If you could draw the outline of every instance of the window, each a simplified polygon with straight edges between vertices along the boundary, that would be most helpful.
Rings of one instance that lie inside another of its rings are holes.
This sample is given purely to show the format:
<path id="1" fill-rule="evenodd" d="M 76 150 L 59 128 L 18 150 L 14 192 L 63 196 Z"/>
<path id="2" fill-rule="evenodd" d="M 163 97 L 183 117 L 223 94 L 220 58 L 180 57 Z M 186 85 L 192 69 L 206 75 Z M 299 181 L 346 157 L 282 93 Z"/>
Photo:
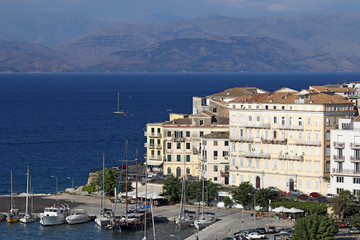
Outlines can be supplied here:
<path id="1" fill-rule="evenodd" d="M 268 105 L 265 105 L 265 109 L 269 109 Z"/>
<path id="2" fill-rule="evenodd" d="M 217 177 L 214 177 L 214 180 L 215 182 L 219 180 L 218 179 Z"/>
<path id="3" fill-rule="evenodd" d="M 175 131 L 175 138 L 182 138 L 183 136 L 183 132 L 181 131 Z"/>
<path id="4" fill-rule="evenodd" d="M 240 165 L 239 163 L 240 167 L 244 167 L 244 161 L 242 157 L 240 160 Z"/>
<path id="5" fill-rule="evenodd" d="M 259 170 L 260 166 L 260 160 L 258 158 L 256 161 L 256 168 L 258 168 Z"/>
<path id="6" fill-rule="evenodd" d="M 229 156 L 229 152 L 227 151 L 223 151 L 223 157 L 228 157 Z"/>
<path id="7" fill-rule="evenodd" d="M 330 118 L 328 117 L 326 117 L 326 126 L 330 126 L 331 125 Z"/>
<path id="8" fill-rule="evenodd" d="M 298 171 L 302 171 L 302 162 L 300 160 L 298 163 Z"/>
<path id="9" fill-rule="evenodd" d="M 297 184 L 297 188 L 300 189 L 302 188 L 302 179 L 298 179 Z"/>
<path id="10" fill-rule="evenodd" d="M 311 124 L 311 118 L 307 118 L 307 125 L 310 126 Z"/>
<path id="11" fill-rule="evenodd" d="M 200 131 L 200 137 L 202 137 L 204 133 L 203 131 Z"/>
<path id="12" fill-rule="evenodd" d="M 358 177 L 354 177 L 353 179 L 353 183 L 356 184 L 360 184 L 360 178 Z"/>
<path id="13" fill-rule="evenodd" d="M 216 159 L 218 156 L 218 151 L 214 151 L 213 154 L 214 158 Z"/>
<path id="14" fill-rule="evenodd" d="M 273 169 L 276 170 L 277 170 L 277 160 L 273 160 Z"/>
<path id="15" fill-rule="evenodd" d="M 311 170 L 311 161 L 307 160 L 306 163 L 306 171 L 310 172 Z"/>
<path id="16" fill-rule="evenodd" d="M 276 110 L 276 106 L 273 106 L 273 109 Z"/>
<path id="17" fill-rule="evenodd" d="M 285 106 L 281 106 L 281 109 L 284 110 L 285 110 Z"/>
<path id="18" fill-rule="evenodd" d="M 181 175 L 181 168 L 179 167 L 177 167 L 176 172 L 176 177 L 180 177 Z"/>
<path id="19" fill-rule="evenodd" d="M 251 168 L 252 164 L 252 160 L 250 159 L 248 159 L 248 167 Z"/>
<path id="20" fill-rule="evenodd" d="M 190 137 L 190 131 L 186 131 L 186 137 Z"/>
<path id="21" fill-rule="evenodd" d="M 204 124 L 204 120 L 200 120 L 199 123 L 200 126 L 203 126 Z"/>
<path id="22" fill-rule="evenodd" d="M 342 190 L 343 192 L 343 188 L 337 188 L 336 191 L 338 195 Z"/>
<path id="23" fill-rule="evenodd" d="M 170 162 L 171 162 L 171 155 L 167 155 L 167 161 Z"/>
<path id="24" fill-rule="evenodd" d="M 181 143 L 179 141 L 177 144 L 177 149 L 181 149 Z"/>
<path id="25" fill-rule="evenodd" d="M 217 111 L 217 108 L 213 108 L 212 111 L 214 113 L 218 112 Z"/>
<path id="26" fill-rule="evenodd" d="M 278 181 L 277 177 L 274 177 L 273 180 L 273 186 L 276 187 L 278 186 Z"/>
<path id="27" fill-rule="evenodd" d="M 181 155 L 177 155 L 177 162 L 180 162 L 181 160 Z"/>
<path id="28" fill-rule="evenodd" d="M 320 184 L 318 180 L 316 180 L 315 183 L 315 190 L 319 190 L 320 188 Z"/>
<path id="29" fill-rule="evenodd" d="M 344 177 L 338 177 L 340 176 L 336 177 L 336 182 L 339 183 L 344 183 Z M 354 180 L 355 181 L 355 177 Z M 356 182 L 354 182 L 354 183 L 355 183 Z"/>
<path id="30" fill-rule="evenodd" d="M 265 159 L 265 169 L 269 169 L 269 159 Z"/>
<path id="31" fill-rule="evenodd" d="M 242 115 L 240 115 L 240 122 L 244 122 L 244 116 Z"/>
<path id="32" fill-rule="evenodd" d="M 286 166 L 285 160 L 281 160 L 281 170 L 285 170 Z"/>
<path id="33" fill-rule="evenodd" d="M 187 175 L 190 175 L 190 168 L 188 167 L 187 166 L 186 171 Z"/>
<path id="34" fill-rule="evenodd" d="M 167 144 L 167 149 L 171 149 L 171 143 L 169 141 Z"/>
<path id="35" fill-rule="evenodd" d="M 273 118 L 273 123 L 276 124 L 277 122 L 277 117 L 275 115 Z"/>
<path id="36" fill-rule="evenodd" d="M 216 141 L 213 141 L 213 145 L 216 146 L 218 146 L 218 141 L 214 140 Z"/>
<path id="37" fill-rule="evenodd" d="M 260 116 L 256 116 L 256 121 L 259 122 L 260 122 Z"/>
<path id="38" fill-rule="evenodd" d="M 224 141 L 224 145 L 227 146 L 229 146 L 229 141 Z"/>
<path id="39" fill-rule="evenodd" d="M 303 121 L 302 117 L 299 117 L 298 120 L 298 125 L 299 127 L 303 126 Z"/>
<path id="40" fill-rule="evenodd" d="M 252 116 L 250 114 L 248 117 L 248 121 L 251 122 L 252 122 Z"/>
<path id="41" fill-rule="evenodd" d="M 167 174 L 170 175 L 171 175 L 171 168 L 169 166 L 167 169 Z"/>
<path id="42" fill-rule="evenodd" d="M 316 161 L 314 162 L 315 168 L 315 172 L 320 172 L 320 161 Z"/>
<path id="43" fill-rule="evenodd" d="M 213 171 L 216 172 L 218 172 L 218 166 L 216 165 L 213 166 Z"/>
<path id="44" fill-rule="evenodd" d="M 309 180 L 307 180 L 307 189 L 310 189 L 311 187 L 311 181 Z"/>
<path id="45" fill-rule="evenodd" d="M 186 143 L 186 149 L 190 149 L 190 143 Z"/>
<path id="46" fill-rule="evenodd" d="M 186 155 L 186 162 L 190 162 L 190 155 Z"/>
<path id="47" fill-rule="evenodd" d="M 292 171 L 294 170 L 294 162 L 293 161 L 289 161 L 289 170 Z"/>

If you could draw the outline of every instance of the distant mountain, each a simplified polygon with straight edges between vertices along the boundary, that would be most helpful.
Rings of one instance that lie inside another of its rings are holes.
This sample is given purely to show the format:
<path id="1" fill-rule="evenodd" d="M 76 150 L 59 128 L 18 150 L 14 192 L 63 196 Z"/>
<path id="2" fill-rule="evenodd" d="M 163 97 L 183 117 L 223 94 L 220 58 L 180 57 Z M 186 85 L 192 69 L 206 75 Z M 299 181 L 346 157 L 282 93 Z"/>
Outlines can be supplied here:
<path id="1" fill-rule="evenodd" d="M 66 15 L 44 15 L 0 15 L 0 40 L 16 41 L 37 43 L 46 46 L 51 47 L 94 30 L 101 28 L 110 24 L 90 18 L 82 16 Z"/>
<path id="2" fill-rule="evenodd" d="M 46 47 L 37 44 L 9 41 L 0 41 L 0 72 L 29 72 L 33 73 L 42 72 L 64 72 L 69 70 L 73 66 L 60 58 L 65 58 L 64 54 L 55 51 Z"/>
<path id="3" fill-rule="evenodd" d="M 355 59 L 339 58 L 330 54 L 314 54 L 301 52 L 295 49 L 285 42 L 269 38 L 249 37 L 232 37 L 228 38 L 210 37 L 212 38 L 190 39 L 176 39 L 163 42 L 138 51 L 121 51 L 115 52 L 99 60 L 83 69 L 82 71 L 111 72 L 219 72 L 268 71 L 355 71 L 360 68 L 359 58 Z"/>
<path id="4" fill-rule="evenodd" d="M 71 18 L 67 20 L 52 20 L 45 24 L 43 20 L 38 22 L 31 20 L 28 27 L 23 23 L 11 25 L 20 28 L 13 31 L 19 35 L 1 35 L 1 31 L 6 31 L 0 25 L 0 36 L 6 36 L 11 39 L 24 39 L 21 41 L 54 43 L 57 39 L 62 39 L 56 47 L 52 47 L 53 53 L 48 49 L 48 56 L 52 56 L 60 63 L 58 68 L 64 71 L 133 72 L 170 71 L 174 72 L 187 71 L 197 72 L 204 71 L 354 71 L 360 71 L 360 12 L 353 13 L 336 13 L 320 15 L 245 18 L 239 17 L 228 17 L 217 15 L 208 15 L 189 20 L 163 23 L 141 24 L 126 24 L 110 25 L 90 19 L 79 18 Z M 19 58 L 18 61 L 25 64 L 27 58 Z M 6 67 L 2 66 L 3 71 L 7 71 Z M 26 49 L 32 47 L 27 44 Z M 17 68 L 16 61 L 12 60 Z"/>

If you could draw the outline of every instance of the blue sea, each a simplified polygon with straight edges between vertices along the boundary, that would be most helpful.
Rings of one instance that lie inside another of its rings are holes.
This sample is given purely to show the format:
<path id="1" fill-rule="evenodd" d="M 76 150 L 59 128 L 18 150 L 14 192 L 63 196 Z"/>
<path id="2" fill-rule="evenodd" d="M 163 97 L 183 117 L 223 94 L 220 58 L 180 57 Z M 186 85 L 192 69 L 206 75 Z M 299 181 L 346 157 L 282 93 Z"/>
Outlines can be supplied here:
<path id="1" fill-rule="evenodd" d="M 286 87 L 300 90 L 311 85 L 322 85 L 330 83 L 340 83 L 350 81 L 360 81 L 360 73 L 261 73 L 207 74 L 0 74 L 0 194 L 10 194 L 10 169 L 13 170 L 14 192 L 26 192 L 26 169 L 29 165 L 34 193 L 54 193 L 56 188 L 55 176 L 58 178 L 59 190 L 72 186 L 72 179 L 77 186 L 86 184 L 90 169 L 102 168 L 102 155 L 105 154 L 107 166 L 113 166 L 121 163 L 124 158 L 125 142 L 129 140 L 129 159 L 134 159 L 137 148 L 139 152 L 140 160 L 144 160 L 144 130 L 147 123 L 167 120 L 169 112 L 182 113 L 192 113 L 192 96 L 204 96 L 222 91 L 229 88 L 244 86 L 254 86 L 271 91 Z M 97 228 L 94 223 L 76 226 L 63 226 L 44 228 L 37 223 L 25 226 L 21 224 L 6 224 L 3 220 L 0 224 L 0 235 L 9 239 L 107 239 L 111 238 L 142 239 L 141 234 L 119 235 Z M 185 232 L 181 232 L 169 223 L 158 227 L 166 234 L 171 228 L 176 236 L 183 236 Z M 128 116 L 115 115 L 111 113 L 116 110 L 118 92 L 120 92 L 120 108 L 129 112 Z"/>
<path id="2" fill-rule="evenodd" d="M 286 87 L 300 90 L 309 86 L 360 80 L 360 73 L 260 73 L 210 74 L 0 74 L 0 194 L 8 194 L 10 190 L 10 169 L 13 169 L 13 189 L 17 192 L 26 192 L 26 167 L 29 166 L 33 187 L 35 193 L 52 193 L 56 191 L 55 176 L 58 177 L 59 191 L 72 186 L 72 179 L 77 186 L 86 184 L 90 169 L 102 168 L 102 155 L 105 154 L 107 167 L 121 164 L 124 157 L 126 139 L 129 143 L 129 159 L 134 159 L 137 148 L 139 151 L 140 160 L 144 160 L 145 144 L 144 130 L 147 123 L 167 120 L 169 112 L 184 113 L 192 113 L 192 96 L 204 96 L 222 91 L 229 88 L 243 86 L 254 86 L 271 91 Z M 129 116 L 114 115 L 111 113 L 117 109 L 117 92 L 120 92 L 120 108 L 129 111 Z"/>

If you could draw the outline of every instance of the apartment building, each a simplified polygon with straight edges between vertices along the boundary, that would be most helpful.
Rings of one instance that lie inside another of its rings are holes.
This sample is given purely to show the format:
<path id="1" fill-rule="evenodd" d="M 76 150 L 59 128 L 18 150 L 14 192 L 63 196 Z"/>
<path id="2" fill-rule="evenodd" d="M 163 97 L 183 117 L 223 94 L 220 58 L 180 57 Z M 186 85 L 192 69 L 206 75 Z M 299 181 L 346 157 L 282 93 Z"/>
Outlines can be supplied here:
<path id="1" fill-rule="evenodd" d="M 331 193 L 337 194 L 342 190 L 348 190 L 357 195 L 360 190 L 360 116 L 353 120 L 349 119 L 344 119 L 339 122 L 339 129 L 335 130 L 331 130 L 331 179 Z"/>
<path id="2" fill-rule="evenodd" d="M 148 171 L 153 172 L 162 172 L 162 168 L 164 157 L 164 151 L 163 130 L 163 122 L 160 122 L 156 123 L 148 123 L 146 126 L 146 131 L 144 132 L 144 136 L 146 136 L 147 140 L 143 147 L 147 148 L 145 157 L 147 162 Z"/>
<path id="3" fill-rule="evenodd" d="M 220 117 L 208 111 L 204 111 L 196 114 L 186 116 L 163 123 L 164 141 L 164 155 L 163 170 L 164 174 L 172 174 L 179 177 L 183 176 L 185 170 L 187 175 L 198 176 L 202 173 L 200 171 L 201 165 L 201 137 L 216 131 L 228 131 L 228 118 L 224 117 Z"/>
<path id="4" fill-rule="evenodd" d="M 229 131 L 225 132 L 213 132 L 209 134 L 204 135 L 201 139 L 202 147 L 201 159 L 202 163 L 202 170 L 204 171 L 204 175 L 207 179 L 211 179 L 213 183 L 224 185 L 229 185 L 229 152 L 230 148 L 229 141 Z"/>
<path id="5" fill-rule="evenodd" d="M 330 130 L 337 128 L 339 119 L 351 116 L 355 113 L 352 103 L 339 96 L 320 93 L 315 93 L 305 90 L 296 93 L 292 90 L 281 89 L 281 91 L 261 94 L 245 95 L 229 102 L 228 110 L 229 114 L 230 165 L 230 185 L 238 186 L 241 182 L 248 181 L 258 188 L 274 186 L 286 191 L 297 189 L 307 193 L 315 191 L 325 193 L 330 190 L 329 180 L 330 176 Z"/>

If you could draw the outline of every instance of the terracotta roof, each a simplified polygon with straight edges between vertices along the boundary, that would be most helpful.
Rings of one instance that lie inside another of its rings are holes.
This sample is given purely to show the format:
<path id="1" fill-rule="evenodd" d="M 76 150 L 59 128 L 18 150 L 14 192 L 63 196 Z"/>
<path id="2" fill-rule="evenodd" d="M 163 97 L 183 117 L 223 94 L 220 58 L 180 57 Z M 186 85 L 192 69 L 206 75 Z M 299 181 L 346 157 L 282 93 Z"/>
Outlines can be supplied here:
<path id="1" fill-rule="evenodd" d="M 358 116 L 354 119 L 355 120 L 353 121 L 360 122 L 360 115 Z"/>
<path id="2" fill-rule="evenodd" d="M 222 138 L 228 139 L 229 137 L 229 132 L 213 132 L 209 134 L 207 134 L 202 136 L 202 138 L 219 138 L 224 139 Z"/>
<path id="3" fill-rule="evenodd" d="M 268 91 L 254 87 L 238 87 L 234 88 L 231 88 L 219 93 L 214 94 L 207 96 L 210 97 L 238 97 L 244 95 L 257 94 L 258 92 L 259 91 L 268 92 Z"/>
<path id="4" fill-rule="evenodd" d="M 353 88 L 343 87 L 327 85 L 325 86 L 310 86 L 309 88 L 313 89 L 319 92 L 328 93 L 332 93 L 330 92 L 336 93 L 352 92 L 351 93 L 355 92 L 355 89 Z"/>
<path id="5" fill-rule="evenodd" d="M 274 92 L 299 92 L 295 90 L 290 88 L 284 87 L 280 89 L 279 89 L 276 91 Z"/>

